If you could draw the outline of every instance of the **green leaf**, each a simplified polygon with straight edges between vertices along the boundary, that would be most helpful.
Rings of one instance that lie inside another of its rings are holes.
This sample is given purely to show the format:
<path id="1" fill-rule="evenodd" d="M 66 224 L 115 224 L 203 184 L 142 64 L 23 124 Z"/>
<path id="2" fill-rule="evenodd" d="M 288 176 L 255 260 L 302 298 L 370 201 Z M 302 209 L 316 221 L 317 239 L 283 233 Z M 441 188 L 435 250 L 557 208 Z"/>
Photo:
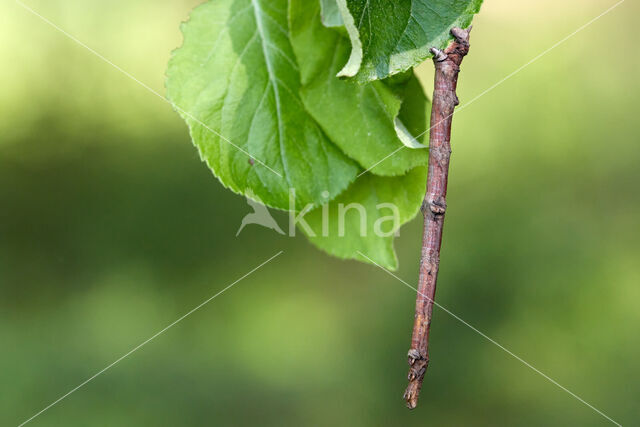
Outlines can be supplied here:
<path id="1" fill-rule="evenodd" d="M 167 73 L 167 93 L 170 100 L 186 121 L 202 158 L 223 184 L 236 192 L 247 195 L 254 194 L 269 206 L 288 210 L 290 189 L 295 189 L 297 210 L 309 203 L 319 205 L 327 199 L 321 195 L 327 190 L 330 200 L 346 189 L 358 171 L 357 165 L 330 142 L 326 135 L 305 109 L 299 95 L 300 75 L 288 37 L 287 0 L 217 0 L 205 3 L 194 10 L 188 22 L 183 25 L 184 43 L 172 56 Z"/>
<path id="2" fill-rule="evenodd" d="M 349 40 L 339 33 L 326 28 L 320 22 L 320 4 L 304 0 L 290 0 L 289 7 L 290 37 L 302 78 L 301 96 L 306 108 L 334 143 L 366 169 L 373 168 L 370 172 L 381 175 L 399 175 L 417 166 L 426 164 L 428 157 L 427 150 L 400 150 L 403 144 L 411 148 L 425 148 L 420 142 L 424 140 L 424 134 L 417 140 L 413 137 L 425 133 L 429 103 L 416 77 L 411 72 L 400 82 L 373 82 L 362 85 L 352 81 L 342 80 L 335 77 L 340 67 L 349 56 L 350 46 Z"/>
<path id="3" fill-rule="evenodd" d="M 424 93 L 422 85 L 416 77 L 412 70 L 408 71 L 409 77 L 401 85 L 393 85 L 390 78 L 385 81 L 403 101 L 399 112 L 394 122 L 396 129 L 396 133 L 400 136 L 404 132 L 405 138 L 401 137 L 402 143 L 410 148 L 425 148 L 424 141 L 428 136 L 428 123 L 427 119 L 430 115 L 431 105 L 428 99 Z M 406 131 L 402 132 L 397 128 L 404 126 Z"/>
<path id="4" fill-rule="evenodd" d="M 322 15 L 322 23 L 327 27 L 339 27 L 343 26 L 342 16 L 341 15 L 337 5 L 336 0 L 320 0 Z"/>
<path id="5" fill-rule="evenodd" d="M 455 26 L 465 28 L 470 25 L 473 15 L 479 12 L 483 0 L 336 0 L 352 43 L 352 51 L 349 59 L 338 75 L 342 77 L 354 77 L 361 82 L 386 78 L 391 75 L 410 69 L 433 55 L 428 50 L 432 47 L 444 49 L 452 38 L 448 32 Z"/>
<path id="6" fill-rule="evenodd" d="M 386 268 L 394 270 L 398 264 L 393 245 L 394 233 L 404 224 L 414 218 L 421 206 L 426 189 L 427 167 L 416 167 L 404 176 L 394 177 L 382 177 L 370 174 L 363 175 L 345 192 L 329 203 L 310 212 L 303 218 L 306 222 L 308 229 L 300 222 L 299 227 L 307 236 L 311 242 L 328 253 L 341 258 L 355 259 L 371 263 L 369 259 Z M 395 208 L 397 213 L 393 221 Z"/>

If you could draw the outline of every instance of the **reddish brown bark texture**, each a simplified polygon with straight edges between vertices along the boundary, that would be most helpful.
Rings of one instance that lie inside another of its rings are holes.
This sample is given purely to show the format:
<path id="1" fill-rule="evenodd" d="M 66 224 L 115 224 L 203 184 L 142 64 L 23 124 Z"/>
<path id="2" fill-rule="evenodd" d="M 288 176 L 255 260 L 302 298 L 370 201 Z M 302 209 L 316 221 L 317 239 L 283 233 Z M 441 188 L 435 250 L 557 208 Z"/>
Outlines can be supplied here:
<path id="1" fill-rule="evenodd" d="M 454 28 L 451 32 L 455 39 L 443 52 L 433 48 L 435 69 L 434 90 L 430 125 L 429 148 L 430 152 L 427 189 L 422 208 L 424 219 L 423 240 L 420 267 L 419 282 L 411 347 L 408 353 L 408 362 L 410 366 L 408 377 L 409 383 L 404 395 L 407 405 L 411 409 L 416 407 L 423 380 L 429 361 L 429 351 L 428 342 L 436 287 L 446 203 L 446 196 L 451 147 L 450 142 L 451 126 L 454 109 L 458 104 L 456 93 L 457 81 L 461 63 L 469 48 L 469 29 Z"/>

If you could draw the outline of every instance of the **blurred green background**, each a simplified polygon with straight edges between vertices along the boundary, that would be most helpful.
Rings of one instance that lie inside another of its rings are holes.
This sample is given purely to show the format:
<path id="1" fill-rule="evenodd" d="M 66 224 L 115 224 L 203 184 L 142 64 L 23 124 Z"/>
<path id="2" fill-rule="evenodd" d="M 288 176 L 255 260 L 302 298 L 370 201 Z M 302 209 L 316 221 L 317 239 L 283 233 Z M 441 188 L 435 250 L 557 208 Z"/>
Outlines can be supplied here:
<path id="1" fill-rule="evenodd" d="M 376 267 L 334 259 L 313 248 L 303 237 L 288 238 L 252 225 L 235 238 L 242 216 L 251 211 L 245 200 L 225 190 L 200 161 L 181 119 L 161 100 L 11 0 L 0 6 L 0 426 L 20 423 L 206 299 L 282 249 L 285 253 L 31 422 L 41 426 L 198 425 L 577 425 L 606 425 L 610 422 L 438 308 L 432 328 L 432 360 L 418 410 L 408 412 L 402 401 L 415 293 Z M 640 385 L 640 190 L 639 107 L 638 4 L 629 0 L 457 114 L 454 121 L 452 171 L 437 301 L 620 423 L 638 426 Z M 169 52 L 182 42 L 178 27 L 198 1 L 148 1 L 28 0 L 28 5 L 161 94 Z M 463 65 L 459 96 L 463 104 L 611 6 L 615 1 L 585 0 L 581 2 L 488 0 L 475 22 L 471 53 Z M 397 244 L 401 267 L 397 275 L 410 283 L 416 283 L 421 223 L 418 219 L 403 229 Z M 432 64 L 419 67 L 427 92 L 431 92 Z"/>

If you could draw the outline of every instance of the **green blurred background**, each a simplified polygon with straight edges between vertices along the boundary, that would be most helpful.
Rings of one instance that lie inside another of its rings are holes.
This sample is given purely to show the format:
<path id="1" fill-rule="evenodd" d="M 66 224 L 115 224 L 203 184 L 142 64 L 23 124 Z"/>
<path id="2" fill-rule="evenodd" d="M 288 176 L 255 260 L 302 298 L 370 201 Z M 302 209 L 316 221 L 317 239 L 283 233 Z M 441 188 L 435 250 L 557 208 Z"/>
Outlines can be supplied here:
<path id="1" fill-rule="evenodd" d="M 285 253 L 31 422 L 39 426 L 200 425 L 577 425 L 608 425 L 604 418 L 438 308 L 432 328 L 432 360 L 418 410 L 409 412 L 402 402 L 415 293 L 374 266 L 336 260 L 313 248 L 303 237 L 288 238 L 252 225 L 235 238 L 242 216 L 251 211 L 245 200 L 225 190 L 198 159 L 184 124 L 170 106 L 14 2 L 3 1 L 0 12 L 0 425 L 17 425 L 215 293 L 281 250 Z M 638 4 L 629 0 L 456 115 L 453 136 L 453 155 L 438 302 L 620 423 L 639 425 L 640 361 L 640 190 L 639 107 Z M 168 53 L 182 42 L 178 27 L 198 1 L 148 1 L 28 0 L 28 5 L 161 94 Z M 464 62 L 459 94 L 463 104 L 611 6 L 615 1 L 488 0 L 475 22 L 471 54 Z M 397 275 L 412 284 L 416 282 L 420 240 L 420 219 L 405 227 L 397 244 L 401 267 Z M 431 63 L 419 67 L 427 91 L 431 92 Z"/>

